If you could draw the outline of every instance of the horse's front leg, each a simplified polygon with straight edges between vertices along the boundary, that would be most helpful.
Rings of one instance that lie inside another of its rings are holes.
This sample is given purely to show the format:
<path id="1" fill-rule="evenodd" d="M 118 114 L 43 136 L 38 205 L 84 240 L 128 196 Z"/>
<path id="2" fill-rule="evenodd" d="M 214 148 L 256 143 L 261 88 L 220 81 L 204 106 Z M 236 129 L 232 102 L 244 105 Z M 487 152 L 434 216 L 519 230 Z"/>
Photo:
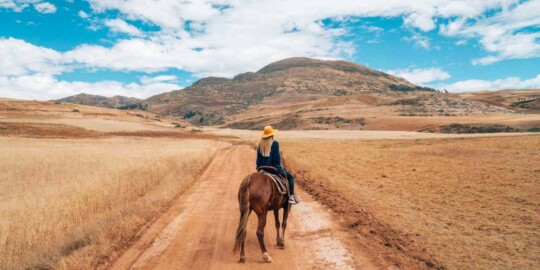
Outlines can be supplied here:
<path id="1" fill-rule="evenodd" d="M 265 230 L 267 212 L 265 209 L 261 214 L 257 213 L 258 217 L 257 237 L 258 237 L 259 242 L 263 255 L 263 260 L 268 263 L 272 262 L 272 259 L 268 253 L 264 242 L 264 228 Z"/>
<path id="2" fill-rule="evenodd" d="M 275 209 L 277 210 L 274 210 L 275 224 L 277 236 L 276 237 L 276 242 L 277 246 L 281 248 L 282 247 L 282 243 L 280 235 L 280 226 L 279 213 L 279 209 Z"/>

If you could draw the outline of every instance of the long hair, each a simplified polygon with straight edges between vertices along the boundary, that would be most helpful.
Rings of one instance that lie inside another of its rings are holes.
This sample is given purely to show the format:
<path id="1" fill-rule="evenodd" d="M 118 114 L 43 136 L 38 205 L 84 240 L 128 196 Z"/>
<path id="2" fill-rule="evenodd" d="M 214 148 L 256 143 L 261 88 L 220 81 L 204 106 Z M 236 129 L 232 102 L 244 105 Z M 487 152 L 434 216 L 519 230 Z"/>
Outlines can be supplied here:
<path id="1" fill-rule="evenodd" d="M 261 138 L 261 139 L 258 145 L 258 148 L 263 157 L 269 157 L 271 152 L 271 148 L 273 141 L 273 136 L 271 136 L 267 138 Z"/>

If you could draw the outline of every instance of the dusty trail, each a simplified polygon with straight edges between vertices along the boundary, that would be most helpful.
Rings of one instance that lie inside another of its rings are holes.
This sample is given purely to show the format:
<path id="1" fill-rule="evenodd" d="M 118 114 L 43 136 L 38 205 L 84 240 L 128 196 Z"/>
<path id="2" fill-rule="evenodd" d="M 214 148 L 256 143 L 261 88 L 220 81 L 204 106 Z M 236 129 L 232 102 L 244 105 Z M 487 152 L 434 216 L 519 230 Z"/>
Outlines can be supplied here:
<path id="1" fill-rule="evenodd" d="M 242 144 L 226 150 L 217 156 L 209 165 L 195 185 L 173 205 L 171 209 L 150 226 L 138 241 L 115 262 L 111 269 L 356 269 L 376 269 L 365 253 L 351 244 L 347 234 L 339 229 L 336 217 L 302 191 L 298 192 L 304 200 L 301 204 L 293 206 L 285 239 L 285 251 L 275 247 L 275 233 L 273 214 L 269 213 L 265 234 L 265 241 L 273 260 L 272 264 L 262 263 L 262 257 L 255 233 L 256 229 L 256 217 L 252 215 L 248 227 L 248 236 L 246 242 L 246 264 L 237 264 L 238 256 L 231 254 L 235 231 L 238 223 L 239 213 L 237 199 L 238 187 L 243 177 L 254 170 L 254 150 Z"/>

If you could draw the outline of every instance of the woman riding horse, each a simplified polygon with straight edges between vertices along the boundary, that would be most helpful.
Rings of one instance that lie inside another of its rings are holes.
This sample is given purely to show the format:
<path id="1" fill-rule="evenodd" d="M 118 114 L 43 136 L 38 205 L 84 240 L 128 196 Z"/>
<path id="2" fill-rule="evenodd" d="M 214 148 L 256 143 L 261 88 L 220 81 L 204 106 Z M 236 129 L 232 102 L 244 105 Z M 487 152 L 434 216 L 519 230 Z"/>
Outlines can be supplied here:
<path id="1" fill-rule="evenodd" d="M 262 166 L 271 166 L 277 169 L 280 174 L 287 176 L 290 188 L 290 198 L 285 194 L 278 192 L 274 183 L 271 177 L 265 173 L 255 172 L 248 175 L 241 183 L 238 194 L 238 198 L 240 213 L 240 219 L 236 234 L 233 252 L 240 252 L 240 262 L 245 262 L 245 252 L 244 245 L 247 234 L 246 230 L 249 216 L 253 210 L 256 214 L 258 219 L 257 232 L 257 236 L 263 256 L 264 262 L 272 262 L 272 259 L 267 250 L 264 239 L 264 232 L 266 224 L 266 219 L 268 211 L 273 211 L 274 213 L 276 232 L 277 230 L 276 240 L 277 246 L 283 249 L 285 246 L 284 242 L 288 216 L 290 212 L 292 203 L 293 204 L 298 202 L 294 193 L 294 179 L 291 174 L 286 171 L 281 164 L 281 159 L 278 142 L 272 139 L 278 132 L 268 125 L 264 129 L 257 152 L 257 167 Z M 283 218 L 281 223 L 279 219 L 279 210 L 283 208 Z"/>
<path id="2" fill-rule="evenodd" d="M 278 141 L 274 140 L 274 136 L 278 134 L 278 129 L 274 129 L 270 126 L 265 126 L 262 134 L 261 135 L 261 139 L 258 145 L 257 153 L 256 166 L 258 168 L 262 166 L 268 166 L 276 168 L 279 174 L 288 179 L 289 184 L 290 194 L 289 203 L 293 204 L 297 204 L 297 199 L 294 192 L 294 177 L 287 171 L 283 167 L 281 163 L 281 157 L 279 145 Z"/>

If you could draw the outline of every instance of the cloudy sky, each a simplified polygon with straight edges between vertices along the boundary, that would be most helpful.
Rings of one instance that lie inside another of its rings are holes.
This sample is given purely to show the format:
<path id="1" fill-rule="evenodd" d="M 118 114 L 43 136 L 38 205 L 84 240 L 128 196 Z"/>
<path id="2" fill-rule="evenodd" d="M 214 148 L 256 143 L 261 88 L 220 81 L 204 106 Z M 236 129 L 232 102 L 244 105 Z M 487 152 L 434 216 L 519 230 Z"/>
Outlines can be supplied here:
<path id="1" fill-rule="evenodd" d="M 347 0 L 264 0 L 258 1 L 208 0 L 68 0 L 47 1 L 35 0 L 0 0 L 0 96 L 5 97 L 43 100 L 59 98 L 83 92 L 108 96 L 123 95 L 144 98 L 155 94 L 188 86 L 199 78 L 207 76 L 233 76 L 238 73 L 257 70 L 270 62 L 296 56 L 347 60 L 403 77 L 417 84 L 458 92 L 485 89 L 540 88 L 540 1 L 484 0 L 451 1 L 447 0 L 408 1 L 394 0 L 377 1 Z"/>

